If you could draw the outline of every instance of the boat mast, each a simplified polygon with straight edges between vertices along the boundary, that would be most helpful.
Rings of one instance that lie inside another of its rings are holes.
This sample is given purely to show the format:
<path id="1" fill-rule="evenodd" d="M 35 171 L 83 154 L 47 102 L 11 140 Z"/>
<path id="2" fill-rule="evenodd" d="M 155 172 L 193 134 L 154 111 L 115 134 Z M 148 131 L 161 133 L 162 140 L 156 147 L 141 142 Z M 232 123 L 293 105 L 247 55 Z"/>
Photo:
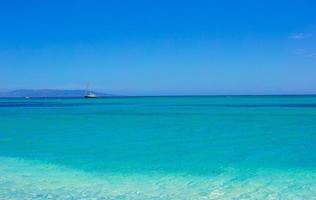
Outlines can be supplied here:
<path id="1" fill-rule="evenodd" d="M 90 85 L 91 84 L 87 83 L 86 88 L 85 94 L 86 96 L 89 95 L 90 91 L 89 93 Z"/>

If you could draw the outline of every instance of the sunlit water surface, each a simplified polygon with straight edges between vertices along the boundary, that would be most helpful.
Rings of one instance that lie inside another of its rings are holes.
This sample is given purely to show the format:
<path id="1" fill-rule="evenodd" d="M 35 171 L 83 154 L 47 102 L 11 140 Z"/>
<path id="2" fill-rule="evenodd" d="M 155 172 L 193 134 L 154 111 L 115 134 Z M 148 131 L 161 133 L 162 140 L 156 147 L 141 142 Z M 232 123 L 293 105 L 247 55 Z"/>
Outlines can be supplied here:
<path id="1" fill-rule="evenodd" d="M 316 96 L 285 96 L 245 97 L 155 97 L 88 99 L 0 99 L 0 199 L 104 199 L 109 200 L 148 199 L 162 200 L 234 199 L 316 199 Z"/>

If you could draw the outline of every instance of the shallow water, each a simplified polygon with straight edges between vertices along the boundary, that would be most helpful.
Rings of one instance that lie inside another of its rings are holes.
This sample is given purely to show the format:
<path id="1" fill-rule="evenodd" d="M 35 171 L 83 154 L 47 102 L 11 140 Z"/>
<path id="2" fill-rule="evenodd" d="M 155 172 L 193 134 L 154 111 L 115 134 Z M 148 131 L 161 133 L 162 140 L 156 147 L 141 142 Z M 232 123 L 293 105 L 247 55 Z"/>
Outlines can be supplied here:
<path id="1" fill-rule="evenodd" d="M 0 199 L 184 199 L 316 199 L 316 96 L 281 96 L 251 97 L 154 97 L 91 99 L 0 99 Z"/>

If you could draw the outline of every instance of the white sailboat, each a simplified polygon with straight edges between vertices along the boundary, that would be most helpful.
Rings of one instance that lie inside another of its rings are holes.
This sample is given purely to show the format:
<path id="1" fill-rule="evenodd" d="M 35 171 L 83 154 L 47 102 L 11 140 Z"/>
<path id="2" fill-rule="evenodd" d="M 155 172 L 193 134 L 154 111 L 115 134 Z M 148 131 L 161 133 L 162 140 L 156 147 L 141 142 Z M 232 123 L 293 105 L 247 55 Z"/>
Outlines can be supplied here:
<path id="1" fill-rule="evenodd" d="M 97 95 L 91 91 L 89 89 L 89 84 L 87 87 L 86 93 L 84 97 L 87 98 L 97 98 Z"/>
<path id="2" fill-rule="evenodd" d="M 89 92 L 86 96 L 85 94 L 85 98 L 97 98 L 96 94 L 95 94 L 91 92 Z"/>

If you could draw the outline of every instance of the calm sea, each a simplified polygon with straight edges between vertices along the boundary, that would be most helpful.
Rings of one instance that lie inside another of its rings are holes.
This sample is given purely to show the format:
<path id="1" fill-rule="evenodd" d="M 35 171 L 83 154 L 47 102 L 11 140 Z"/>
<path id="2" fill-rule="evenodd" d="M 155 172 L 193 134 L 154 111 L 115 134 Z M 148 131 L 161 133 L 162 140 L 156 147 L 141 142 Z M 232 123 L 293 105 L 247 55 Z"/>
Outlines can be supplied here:
<path id="1" fill-rule="evenodd" d="M 152 97 L 85 99 L 0 99 L 0 199 L 68 199 L 143 200 L 164 200 L 241 199 L 316 199 L 316 96 L 237 96 L 231 97 Z"/>

